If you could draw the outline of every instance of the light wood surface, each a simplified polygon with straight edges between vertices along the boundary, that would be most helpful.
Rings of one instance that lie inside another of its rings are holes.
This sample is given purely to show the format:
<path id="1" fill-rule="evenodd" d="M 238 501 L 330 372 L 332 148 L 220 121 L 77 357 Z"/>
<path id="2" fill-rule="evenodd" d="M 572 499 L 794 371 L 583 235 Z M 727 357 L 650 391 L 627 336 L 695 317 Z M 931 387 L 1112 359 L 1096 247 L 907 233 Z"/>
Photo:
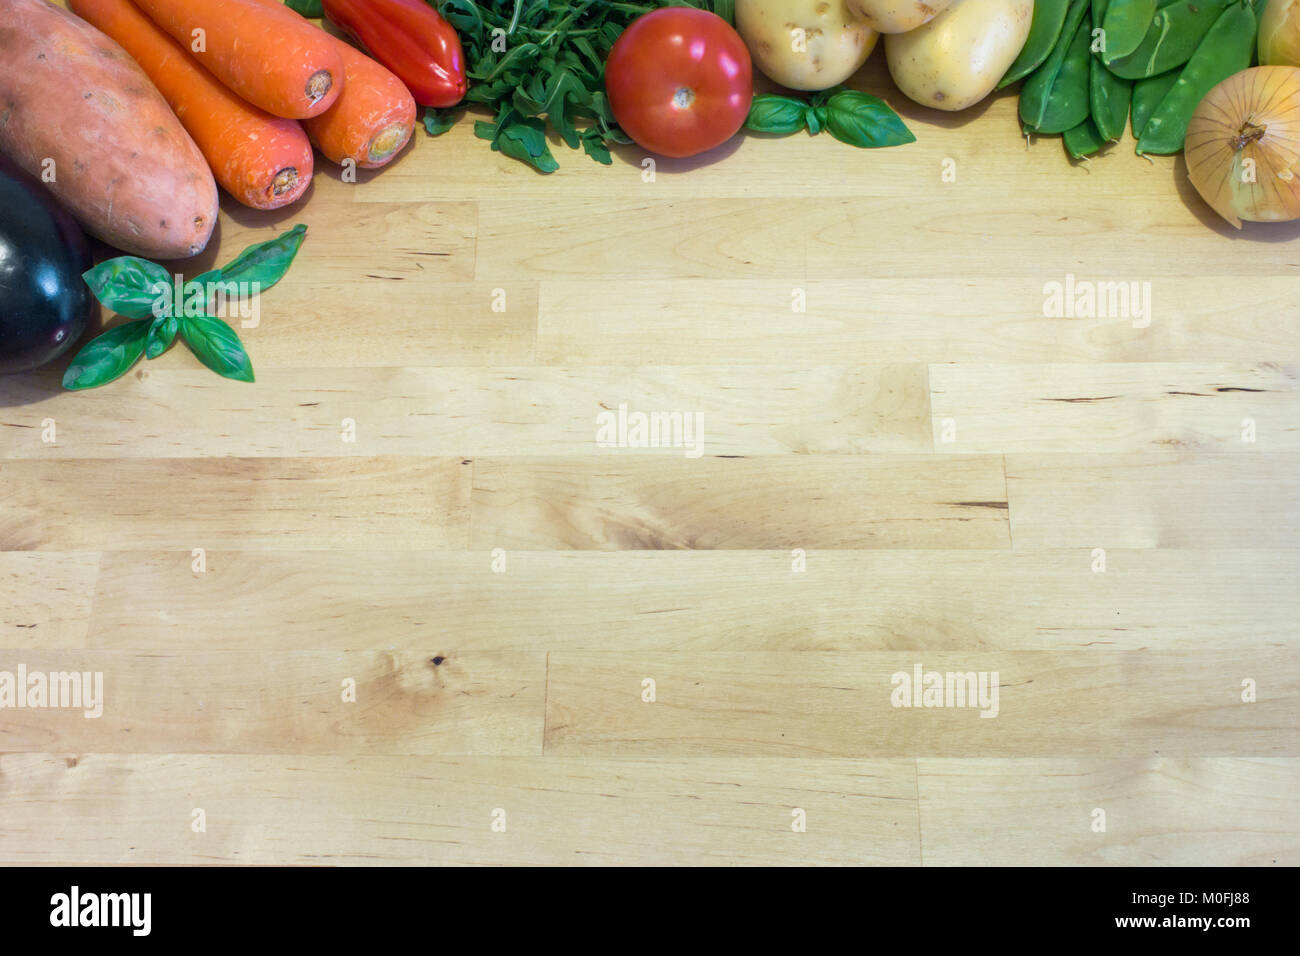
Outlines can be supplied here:
<path id="1" fill-rule="evenodd" d="M 299 221 L 311 228 L 293 271 L 261 300 L 261 325 L 240 331 L 258 372 L 254 386 L 220 381 L 179 347 L 100 391 L 61 394 L 57 372 L 0 379 L 0 670 L 103 672 L 104 716 L 65 709 L 0 710 L 0 860 L 27 863 L 1300 864 L 1300 286 L 1293 224 L 1234 233 L 1198 202 L 1177 159 L 1134 157 L 1129 140 L 1090 164 L 1070 164 L 1056 141 L 1023 142 L 1010 93 L 957 117 L 919 109 L 894 92 L 876 56 L 856 82 L 889 98 L 919 137 L 908 147 L 861 153 L 825 137 L 742 138 L 703 161 L 661 161 L 647 183 L 637 148 L 620 149 L 610 169 L 557 146 L 561 170 L 545 178 L 488 150 L 465 123 L 435 141 L 423 136 L 390 168 L 348 184 L 323 164 L 304 204 L 273 215 L 224 206 L 217 242 L 185 271 L 194 274 Z M 596 415 L 619 408 L 701 414 L 704 450 L 598 448 Z M 1150 283 L 1151 319 L 1044 316 L 1044 286 L 1070 274 L 1083 281 Z M 997 674 L 999 709 L 892 707 L 892 674 L 928 670 Z"/>

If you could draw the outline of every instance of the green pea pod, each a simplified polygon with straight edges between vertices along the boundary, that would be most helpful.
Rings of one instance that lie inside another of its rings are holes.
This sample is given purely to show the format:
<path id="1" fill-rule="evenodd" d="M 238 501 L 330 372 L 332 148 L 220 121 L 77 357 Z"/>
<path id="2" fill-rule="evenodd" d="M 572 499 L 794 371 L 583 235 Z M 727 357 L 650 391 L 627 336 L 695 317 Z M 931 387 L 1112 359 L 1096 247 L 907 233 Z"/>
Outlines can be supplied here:
<path id="1" fill-rule="evenodd" d="M 1222 13 L 1181 72 L 1177 81 L 1158 105 L 1145 126 L 1136 148 L 1138 154 L 1152 153 L 1163 154 L 1175 153 L 1183 148 L 1187 127 L 1194 110 L 1210 89 L 1228 77 L 1249 67 L 1254 53 L 1257 26 L 1252 6 L 1246 2 L 1238 2 L 1231 5 Z"/>
<path id="2" fill-rule="evenodd" d="M 1131 97 L 1132 81 L 1118 77 L 1111 73 L 1097 57 L 1090 57 L 1089 87 L 1091 116 L 1099 133 L 1106 142 L 1119 139 L 1123 134 L 1128 116 Z"/>
<path id="3" fill-rule="evenodd" d="M 1136 50 L 1147 33 L 1157 9 L 1156 0 L 1114 0 L 1109 4 L 1102 26 L 1104 32 L 1105 46 L 1115 56 L 1125 56 Z"/>
<path id="4" fill-rule="evenodd" d="M 1019 112 L 1023 125 L 1038 130 L 1043 119 L 1055 84 L 1078 27 L 1089 7 L 1090 0 L 1071 0 L 1063 27 L 1050 54 L 1029 77 L 1022 88 L 1019 103 Z"/>
<path id="5" fill-rule="evenodd" d="M 1038 130 L 1043 133 L 1062 133 L 1087 119 L 1090 111 L 1089 78 L 1091 27 L 1091 17 L 1086 11 L 1076 30 L 1038 126 Z"/>
<path id="6" fill-rule="evenodd" d="M 1133 87 L 1131 106 L 1131 125 L 1134 138 L 1140 139 L 1146 124 L 1160 102 L 1177 81 L 1180 71 L 1176 69 L 1152 77 L 1135 81 Z"/>
<path id="7" fill-rule="evenodd" d="M 1152 77 L 1186 63 L 1226 7 L 1229 0 L 1178 0 L 1157 11 L 1146 35 L 1137 49 L 1127 56 L 1119 57 L 1108 47 L 1102 57 L 1109 69 L 1119 76 L 1130 79 L 1140 79 Z"/>
<path id="8" fill-rule="evenodd" d="M 1035 0 L 1029 35 L 1024 46 L 996 88 L 1001 89 L 1029 75 L 1045 61 L 1052 51 L 1061 33 L 1070 4 L 1070 0 Z"/>
<path id="9" fill-rule="evenodd" d="M 1063 133 L 1063 141 L 1065 148 L 1072 158 L 1079 159 L 1098 152 L 1104 147 L 1105 141 L 1091 118 L 1090 118 Z"/>
<path id="10" fill-rule="evenodd" d="M 1131 81 L 1115 76 L 1105 66 L 1098 55 L 1090 56 L 1089 83 L 1090 113 L 1095 129 L 1104 141 L 1118 140 L 1122 134 L 1127 119 L 1131 95 Z M 1095 26 L 1103 21 L 1112 0 L 1092 0 L 1092 21 L 1094 28 L 1090 51 L 1099 53 Z M 1100 39 L 1104 46 L 1104 33 Z M 1076 141 L 1080 134 L 1076 133 Z"/>

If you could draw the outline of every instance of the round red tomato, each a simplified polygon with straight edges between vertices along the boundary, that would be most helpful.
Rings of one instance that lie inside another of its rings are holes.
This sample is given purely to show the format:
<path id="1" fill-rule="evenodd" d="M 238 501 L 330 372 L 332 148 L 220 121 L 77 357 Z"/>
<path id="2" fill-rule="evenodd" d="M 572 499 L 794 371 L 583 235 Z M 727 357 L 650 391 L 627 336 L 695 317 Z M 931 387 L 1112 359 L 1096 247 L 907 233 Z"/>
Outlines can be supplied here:
<path id="1" fill-rule="evenodd" d="M 639 146 L 668 157 L 687 157 L 712 149 L 732 137 L 744 125 L 753 97 L 751 59 L 743 40 L 727 22 L 711 12 L 689 7 L 665 7 L 646 14 L 633 21 L 616 41 L 607 59 L 605 80 L 610 106 L 620 126 Z"/>

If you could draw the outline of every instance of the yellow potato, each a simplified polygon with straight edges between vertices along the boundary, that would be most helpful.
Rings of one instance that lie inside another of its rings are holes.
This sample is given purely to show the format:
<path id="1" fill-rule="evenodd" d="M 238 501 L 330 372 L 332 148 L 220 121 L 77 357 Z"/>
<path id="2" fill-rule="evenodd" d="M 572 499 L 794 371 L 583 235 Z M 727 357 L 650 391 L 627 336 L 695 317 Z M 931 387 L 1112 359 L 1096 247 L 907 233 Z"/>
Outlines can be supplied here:
<path id="1" fill-rule="evenodd" d="M 848 0 L 848 9 L 879 33 L 886 34 L 903 33 L 916 29 L 930 20 L 949 6 L 950 0 L 929 0 L 925 2 L 918 0 Z"/>
<path id="2" fill-rule="evenodd" d="M 772 80 L 791 89 L 810 91 L 830 88 L 849 78 L 862 66 L 877 42 L 878 33 L 848 11 L 847 0 L 737 0 L 735 7 L 736 27 L 749 49 L 755 65 Z"/>
<path id="3" fill-rule="evenodd" d="M 942 110 L 954 111 L 965 109 L 979 102 L 990 93 L 1019 53 L 1027 38 L 1033 13 L 1033 0 L 953 0 L 948 8 L 924 25 L 908 33 L 886 35 L 885 46 L 890 73 L 901 91 L 917 103 Z"/>

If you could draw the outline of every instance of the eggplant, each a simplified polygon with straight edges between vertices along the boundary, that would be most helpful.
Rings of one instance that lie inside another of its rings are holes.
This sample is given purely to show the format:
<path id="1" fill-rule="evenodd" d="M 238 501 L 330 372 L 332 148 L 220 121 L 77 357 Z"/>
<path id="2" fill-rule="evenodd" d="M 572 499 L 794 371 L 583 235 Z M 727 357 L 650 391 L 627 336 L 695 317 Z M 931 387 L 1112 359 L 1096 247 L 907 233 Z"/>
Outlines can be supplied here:
<path id="1" fill-rule="evenodd" d="M 62 355 L 80 339 L 97 305 L 82 275 L 93 263 L 86 237 L 74 219 L 59 207 L 43 186 L 7 162 L 0 162 L 0 373 L 24 372 L 47 364 Z"/>

